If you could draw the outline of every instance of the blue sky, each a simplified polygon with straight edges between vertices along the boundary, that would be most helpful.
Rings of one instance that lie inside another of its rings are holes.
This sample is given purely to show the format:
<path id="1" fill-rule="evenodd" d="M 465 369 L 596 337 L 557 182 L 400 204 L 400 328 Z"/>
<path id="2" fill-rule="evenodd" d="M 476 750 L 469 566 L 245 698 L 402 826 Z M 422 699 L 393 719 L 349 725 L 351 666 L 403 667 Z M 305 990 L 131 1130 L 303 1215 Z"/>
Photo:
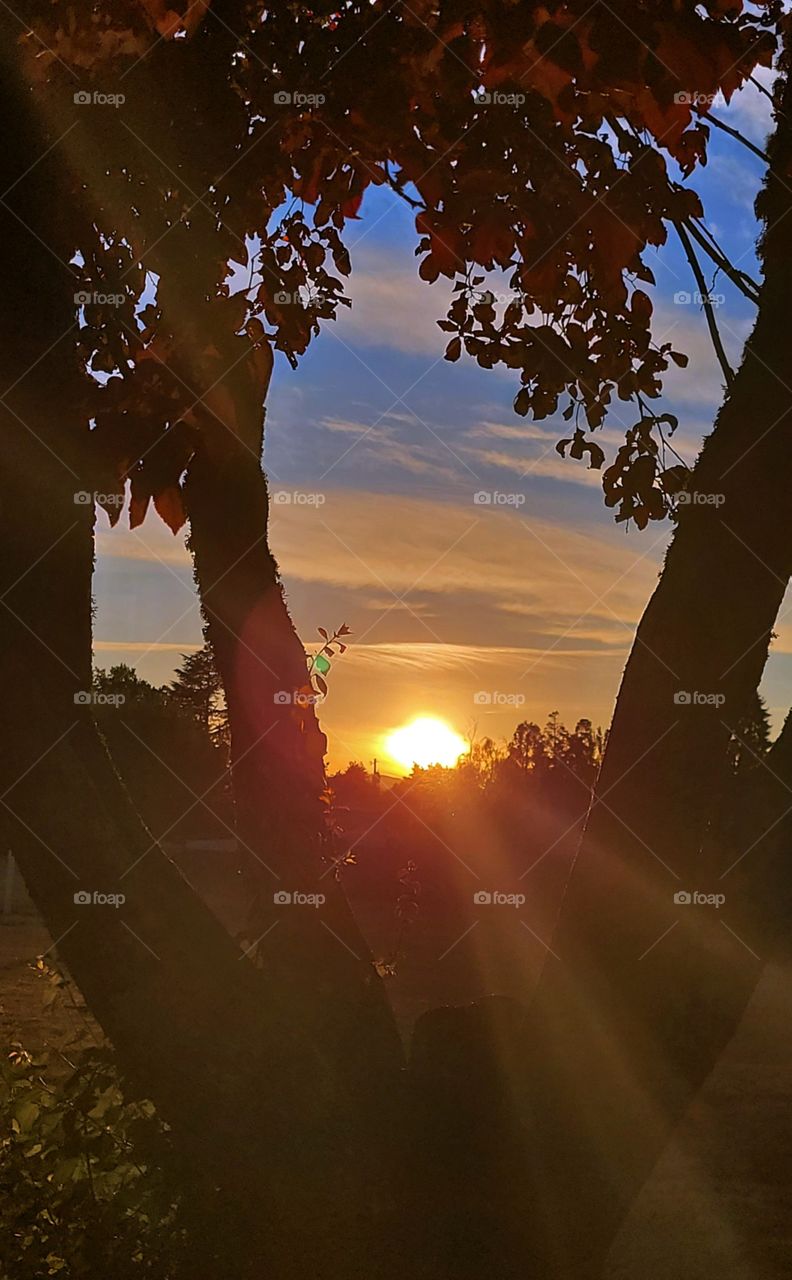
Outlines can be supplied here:
<path id="1" fill-rule="evenodd" d="M 318 628 L 348 623 L 354 631 L 352 647 L 333 667 L 323 715 L 333 766 L 382 754 L 382 735 L 416 714 L 439 714 L 461 733 L 507 737 L 519 719 L 543 719 L 556 708 L 570 724 L 582 715 L 606 726 L 636 623 L 655 582 L 671 527 L 655 523 L 643 532 L 615 525 L 602 500 L 599 477 L 554 452 L 564 423 L 525 421 L 512 412 L 516 374 L 442 360 L 445 338 L 434 322 L 444 314 L 448 281 L 429 286 L 417 277 L 413 214 L 393 193 L 374 188 L 365 200 L 351 239 L 353 308 L 324 330 L 294 372 L 279 356 L 269 397 L 265 458 L 272 494 L 272 540 L 299 633 L 308 644 Z M 148 680 L 166 681 L 183 652 L 200 643 L 200 622 L 185 544 L 150 517 L 141 531 L 107 530 L 99 513 L 96 663 L 131 662 Z M 655 335 L 691 355 L 690 368 L 669 375 L 665 407 L 680 416 L 676 447 L 691 462 L 722 398 L 721 375 L 711 351 L 701 308 L 674 296 L 696 288 L 677 244 L 668 244 L 655 260 Z M 755 273 L 753 202 L 763 163 L 738 144 L 713 130 L 709 166 L 691 180 L 704 199 L 709 225 L 740 266 Z M 751 322 L 751 306 L 721 277 L 712 290 L 724 298 L 717 315 L 731 360 L 736 363 Z M 764 688 L 777 722 L 788 707 L 792 627 L 781 621 Z M 761 145 L 769 125 L 768 101 L 750 87 L 718 113 Z M 630 421 L 620 404 L 601 435 L 613 446 Z M 473 500 L 481 492 L 512 496 L 487 505 Z"/>

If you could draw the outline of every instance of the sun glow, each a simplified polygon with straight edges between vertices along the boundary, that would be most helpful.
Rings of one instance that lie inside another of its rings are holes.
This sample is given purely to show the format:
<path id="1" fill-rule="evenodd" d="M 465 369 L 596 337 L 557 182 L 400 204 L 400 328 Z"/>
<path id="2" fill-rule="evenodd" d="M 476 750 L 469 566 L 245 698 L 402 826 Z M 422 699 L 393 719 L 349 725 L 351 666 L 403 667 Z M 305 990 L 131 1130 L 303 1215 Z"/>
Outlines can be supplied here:
<path id="1" fill-rule="evenodd" d="M 386 738 L 385 745 L 388 755 L 405 769 L 411 770 L 414 764 L 424 768 L 434 764 L 452 768 L 468 749 L 468 743 L 441 719 L 428 716 L 421 716 L 390 733 Z"/>

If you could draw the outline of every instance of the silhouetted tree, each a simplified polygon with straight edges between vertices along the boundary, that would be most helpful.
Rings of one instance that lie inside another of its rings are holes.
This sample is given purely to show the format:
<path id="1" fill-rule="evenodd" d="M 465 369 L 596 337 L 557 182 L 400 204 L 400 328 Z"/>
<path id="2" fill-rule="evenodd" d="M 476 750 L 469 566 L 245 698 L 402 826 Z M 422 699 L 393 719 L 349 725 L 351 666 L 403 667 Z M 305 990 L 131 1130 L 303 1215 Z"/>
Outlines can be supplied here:
<path id="1" fill-rule="evenodd" d="M 170 686 L 170 693 L 175 702 L 196 718 L 213 741 L 227 749 L 230 735 L 227 708 L 221 679 L 210 646 L 205 643 L 200 649 L 183 657 L 182 665 L 176 669 L 175 677 Z"/>

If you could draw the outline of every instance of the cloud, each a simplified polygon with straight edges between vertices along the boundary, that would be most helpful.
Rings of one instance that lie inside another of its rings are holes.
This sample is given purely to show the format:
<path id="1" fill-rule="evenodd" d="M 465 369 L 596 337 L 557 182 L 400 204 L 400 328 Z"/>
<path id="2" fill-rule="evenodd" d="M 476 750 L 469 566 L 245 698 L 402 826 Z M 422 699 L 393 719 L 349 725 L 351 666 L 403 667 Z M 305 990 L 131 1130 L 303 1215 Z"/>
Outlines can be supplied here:
<path id="1" fill-rule="evenodd" d="M 443 609 L 463 610 L 465 594 L 490 601 L 492 608 L 518 604 L 533 610 L 537 626 L 547 617 L 571 620 L 595 608 L 603 620 L 614 615 L 630 624 L 637 619 L 651 588 L 659 555 L 657 547 L 666 541 L 670 529 L 662 525 L 653 537 L 617 538 L 593 527 L 562 524 L 529 510 L 476 505 L 471 486 L 470 503 L 442 501 L 388 494 L 370 496 L 351 490 L 328 491 L 325 505 L 311 510 L 282 506 L 273 511 L 272 542 L 287 584 L 297 581 L 329 583 L 377 596 L 414 597 L 455 597 Z"/>
<path id="2" fill-rule="evenodd" d="M 191 652 L 197 650 L 202 647 L 199 643 L 189 642 L 174 643 L 125 640 L 121 641 L 95 640 L 93 646 L 95 652 L 119 652 L 174 653 Z"/>
<path id="3" fill-rule="evenodd" d="M 125 516 L 115 529 L 104 531 L 100 529 L 96 536 L 97 554 L 104 558 L 158 562 L 171 566 L 191 567 L 192 561 L 186 546 L 184 535 L 173 535 L 154 512 L 150 512 L 143 526 L 136 530 L 131 530 L 125 525 Z"/>
<path id="4" fill-rule="evenodd" d="M 350 440 L 343 452 L 324 472 L 324 477 L 355 450 L 355 462 L 360 464 L 359 470 L 375 468 L 381 475 L 388 466 L 411 475 L 451 485 L 458 483 L 459 473 L 448 461 L 462 462 L 458 451 L 446 446 L 439 435 L 433 436 L 431 425 L 426 435 L 424 428 L 428 426 L 417 415 L 393 414 L 387 413 L 380 422 L 370 424 L 333 418 L 322 420 L 318 425 L 332 434 L 339 434 Z M 401 425 L 406 423 L 418 428 L 424 443 L 401 439 L 397 433 Z"/>
<path id="5" fill-rule="evenodd" d="M 441 280 L 430 286 L 418 277 L 415 259 L 404 253 L 404 266 L 394 265 L 394 252 L 390 250 L 363 250 L 355 259 L 355 269 L 348 283 L 348 294 L 352 301 L 351 309 L 344 308 L 336 323 L 326 327 L 326 332 L 347 345 L 363 347 L 384 346 L 407 354 L 432 355 L 442 358 L 448 339 L 435 322 L 445 316 L 451 295 L 451 283 Z"/>
<path id="6" fill-rule="evenodd" d="M 772 102 L 754 84 L 748 83 L 735 93 L 728 107 L 721 95 L 716 101 L 715 108 L 718 115 L 723 118 L 732 126 L 744 133 L 757 145 L 763 146 L 772 128 Z M 759 66 L 753 76 L 767 91 L 772 91 L 777 74 L 774 70 Z"/>

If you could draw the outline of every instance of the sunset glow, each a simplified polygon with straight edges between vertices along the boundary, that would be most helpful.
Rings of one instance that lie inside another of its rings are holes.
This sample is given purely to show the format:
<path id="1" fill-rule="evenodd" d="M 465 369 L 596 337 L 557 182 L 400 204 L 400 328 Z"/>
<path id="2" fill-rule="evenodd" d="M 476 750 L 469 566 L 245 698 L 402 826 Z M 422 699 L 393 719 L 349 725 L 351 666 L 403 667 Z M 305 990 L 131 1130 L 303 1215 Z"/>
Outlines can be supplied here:
<path id="1" fill-rule="evenodd" d="M 424 768 L 434 764 L 452 768 L 468 749 L 468 743 L 445 722 L 435 717 L 421 716 L 390 733 L 386 740 L 386 749 L 390 757 L 405 769 L 411 770 L 414 764 Z"/>

